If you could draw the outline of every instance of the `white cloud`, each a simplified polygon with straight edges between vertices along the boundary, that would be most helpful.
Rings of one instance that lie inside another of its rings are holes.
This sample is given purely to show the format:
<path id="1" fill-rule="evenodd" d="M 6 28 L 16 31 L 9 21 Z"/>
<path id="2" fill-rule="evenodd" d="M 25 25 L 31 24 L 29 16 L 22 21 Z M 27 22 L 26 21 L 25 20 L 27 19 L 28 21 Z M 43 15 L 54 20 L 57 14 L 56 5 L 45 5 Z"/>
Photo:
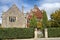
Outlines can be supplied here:
<path id="1" fill-rule="evenodd" d="M 7 11 L 9 7 L 5 5 L 4 6 L 0 6 L 0 11 L 6 12 Z"/>
<path id="2" fill-rule="evenodd" d="M 20 2 L 21 4 L 21 0 L 0 0 L 1 4 L 12 4 L 16 3 L 16 4 Z"/>
<path id="3" fill-rule="evenodd" d="M 47 3 L 43 4 L 38 8 L 46 10 L 48 17 L 49 20 L 50 18 L 50 14 L 56 10 L 60 8 L 60 3 Z"/>
<path id="4" fill-rule="evenodd" d="M 30 12 L 30 11 L 32 8 L 32 6 L 28 4 L 23 4 L 24 8 L 24 13 L 29 12 Z"/>
<path id="5" fill-rule="evenodd" d="M 1 3 L 8 3 L 14 1 L 12 0 L 0 0 Z"/>
<path id="6" fill-rule="evenodd" d="M 2 19 L 0 17 L 0 24 L 2 24 Z"/>
<path id="7" fill-rule="evenodd" d="M 1 19 L 2 13 L 0 13 L 0 23 L 2 23 L 2 17 Z"/>
<path id="8" fill-rule="evenodd" d="M 43 3 L 45 2 L 46 3 L 51 3 L 60 2 L 60 0 L 44 0 Z"/>
<path id="9" fill-rule="evenodd" d="M 0 6 L 0 12 L 1 10 L 0 15 L 0 23 L 2 23 L 2 17 L 1 19 L 2 12 L 6 12 L 8 10 L 8 6 L 6 5 L 2 6 Z"/>
<path id="10" fill-rule="evenodd" d="M 59 8 L 60 7 L 60 3 L 46 3 L 42 5 L 42 7 L 49 8 L 57 8 L 55 7 Z"/>

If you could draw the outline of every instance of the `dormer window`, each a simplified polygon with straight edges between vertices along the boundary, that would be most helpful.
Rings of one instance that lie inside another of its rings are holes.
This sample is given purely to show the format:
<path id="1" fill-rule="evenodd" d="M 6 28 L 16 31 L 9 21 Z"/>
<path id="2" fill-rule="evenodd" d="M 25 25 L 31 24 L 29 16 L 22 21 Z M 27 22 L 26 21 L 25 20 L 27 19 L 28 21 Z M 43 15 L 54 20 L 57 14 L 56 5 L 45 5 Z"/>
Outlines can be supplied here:
<path id="1" fill-rule="evenodd" d="M 9 19 L 10 22 L 15 22 L 16 21 L 16 17 L 12 16 L 10 16 Z"/>

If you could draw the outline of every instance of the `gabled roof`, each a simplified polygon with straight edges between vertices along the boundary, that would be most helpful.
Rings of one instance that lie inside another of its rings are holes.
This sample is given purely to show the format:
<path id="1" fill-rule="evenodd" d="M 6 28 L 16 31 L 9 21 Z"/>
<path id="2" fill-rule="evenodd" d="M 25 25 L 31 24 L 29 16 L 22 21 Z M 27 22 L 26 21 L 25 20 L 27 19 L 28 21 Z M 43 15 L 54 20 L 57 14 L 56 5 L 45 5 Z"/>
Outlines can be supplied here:
<path id="1" fill-rule="evenodd" d="M 12 7 L 9 8 L 8 11 L 11 10 L 15 10 L 16 9 L 21 12 L 17 6 L 15 5 L 17 4 L 13 4 Z"/>
<path id="2" fill-rule="evenodd" d="M 36 6 L 34 6 L 34 7 L 29 14 L 28 19 L 29 19 L 33 16 L 30 14 L 34 14 L 37 18 L 41 19 L 42 17 L 42 11 Z"/>
<path id="3" fill-rule="evenodd" d="M 42 12 L 37 6 L 35 9 L 36 11 L 33 11 L 35 16 L 38 18 L 42 18 Z M 34 9 L 33 9 L 33 10 L 34 10 Z"/>
<path id="4" fill-rule="evenodd" d="M 5 13 L 10 11 L 14 11 L 19 10 L 17 11 L 21 12 L 17 6 L 15 5 L 17 4 L 13 4 L 7 11 L 2 14 L 6 14 Z"/>

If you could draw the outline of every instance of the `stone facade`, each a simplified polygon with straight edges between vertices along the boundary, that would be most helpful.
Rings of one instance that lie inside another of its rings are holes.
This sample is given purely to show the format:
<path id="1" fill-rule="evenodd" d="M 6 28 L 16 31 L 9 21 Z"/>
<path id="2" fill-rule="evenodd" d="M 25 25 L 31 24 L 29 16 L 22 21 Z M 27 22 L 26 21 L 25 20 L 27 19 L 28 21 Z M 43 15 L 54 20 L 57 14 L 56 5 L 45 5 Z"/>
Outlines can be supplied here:
<path id="1" fill-rule="evenodd" d="M 3 13 L 2 16 L 2 28 L 25 28 L 26 26 L 26 20 L 24 14 L 19 10 L 15 4 L 8 10 L 8 11 Z"/>

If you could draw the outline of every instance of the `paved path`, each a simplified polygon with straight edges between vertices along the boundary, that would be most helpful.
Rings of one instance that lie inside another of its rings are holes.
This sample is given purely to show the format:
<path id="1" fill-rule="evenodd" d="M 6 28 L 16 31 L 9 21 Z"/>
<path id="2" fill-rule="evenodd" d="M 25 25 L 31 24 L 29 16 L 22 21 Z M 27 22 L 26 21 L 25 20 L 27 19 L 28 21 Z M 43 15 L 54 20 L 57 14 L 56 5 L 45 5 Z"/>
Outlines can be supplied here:
<path id="1" fill-rule="evenodd" d="M 16 40 L 35 40 L 33 39 L 13 39 Z"/>
<path id="2" fill-rule="evenodd" d="M 60 40 L 60 38 L 38 38 L 36 39 L 13 39 L 16 40 Z"/>
<path id="3" fill-rule="evenodd" d="M 60 40 L 60 38 L 39 38 L 36 40 Z"/>

